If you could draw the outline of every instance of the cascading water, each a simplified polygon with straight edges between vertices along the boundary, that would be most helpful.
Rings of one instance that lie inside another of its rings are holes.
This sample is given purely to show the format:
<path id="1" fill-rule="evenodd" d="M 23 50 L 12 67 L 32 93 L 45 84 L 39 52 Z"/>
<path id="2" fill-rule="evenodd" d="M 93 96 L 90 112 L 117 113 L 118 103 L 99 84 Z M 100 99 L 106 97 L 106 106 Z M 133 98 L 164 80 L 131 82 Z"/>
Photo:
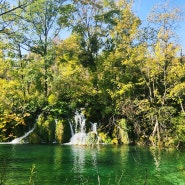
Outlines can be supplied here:
<path id="1" fill-rule="evenodd" d="M 36 124 L 35 124 L 33 128 L 27 132 L 22 136 L 13 140 L 10 142 L 8 143 L 11 144 L 15 144 L 24 143 L 24 139 L 28 136 L 35 130 Z M 36 120 L 36 123 L 38 119 L 39 119 L 41 115 L 40 113 L 38 117 Z"/>
<path id="2" fill-rule="evenodd" d="M 97 123 L 92 123 L 91 121 L 92 131 L 92 132 L 97 133 Z"/>
<path id="3" fill-rule="evenodd" d="M 70 126 L 71 136 L 74 136 L 74 132 L 73 127 L 71 121 L 68 121 Z"/>
<path id="4" fill-rule="evenodd" d="M 59 120 L 55 119 L 55 135 L 54 139 L 53 144 L 57 143 L 56 134 L 56 132 L 58 121 Z"/>
<path id="5" fill-rule="evenodd" d="M 15 144 L 21 143 L 26 137 L 34 131 L 35 127 L 34 125 L 34 127 L 22 136 L 11 141 L 10 143 Z"/>
<path id="6" fill-rule="evenodd" d="M 91 142 L 90 144 L 90 139 L 92 136 L 93 133 L 93 137 L 97 137 L 97 124 L 95 123 L 91 123 L 92 127 L 92 131 L 91 131 L 88 133 L 86 133 L 86 121 L 85 117 L 83 113 L 79 113 L 78 111 L 75 112 L 74 123 L 74 129 L 71 122 L 69 122 L 71 130 L 72 137 L 71 138 L 69 144 L 76 145 L 85 145 L 92 144 Z"/>

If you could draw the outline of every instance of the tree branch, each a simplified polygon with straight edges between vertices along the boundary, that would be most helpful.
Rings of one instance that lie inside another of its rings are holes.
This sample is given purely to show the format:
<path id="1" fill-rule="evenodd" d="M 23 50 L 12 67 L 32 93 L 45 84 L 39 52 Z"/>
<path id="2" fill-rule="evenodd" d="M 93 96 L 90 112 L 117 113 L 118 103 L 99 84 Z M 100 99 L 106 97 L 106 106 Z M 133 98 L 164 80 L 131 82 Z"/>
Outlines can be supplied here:
<path id="1" fill-rule="evenodd" d="M 0 13 L 0 16 L 2 16 L 9 13 L 14 11 L 20 8 L 23 8 L 27 6 L 27 3 L 26 3 L 24 4 L 23 4 L 13 8 L 2 13 Z"/>

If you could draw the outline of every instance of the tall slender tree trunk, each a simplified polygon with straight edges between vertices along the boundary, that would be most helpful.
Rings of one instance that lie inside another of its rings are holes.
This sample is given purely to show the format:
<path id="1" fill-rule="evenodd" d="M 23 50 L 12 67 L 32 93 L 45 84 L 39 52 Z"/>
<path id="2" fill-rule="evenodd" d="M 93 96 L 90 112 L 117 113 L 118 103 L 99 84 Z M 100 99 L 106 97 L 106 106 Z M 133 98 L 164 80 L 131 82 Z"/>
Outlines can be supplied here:
<path id="1" fill-rule="evenodd" d="M 23 58 L 20 44 L 18 44 L 18 53 L 19 57 L 21 64 L 20 62 L 21 74 L 22 88 L 23 93 L 24 95 L 24 99 L 26 95 L 25 88 L 24 84 L 25 86 L 24 81 L 23 67 Z"/>
<path id="2" fill-rule="evenodd" d="M 44 65 L 44 94 L 46 98 L 48 94 L 48 79 L 47 74 L 48 72 L 47 61 L 45 58 Z"/>
<path id="3" fill-rule="evenodd" d="M 153 145 L 159 144 L 157 145 L 159 145 L 161 140 L 160 133 L 159 124 L 157 116 L 155 116 L 155 124 L 152 134 L 152 136 L 154 139 L 157 134 L 157 143 L 154 143 L 153 141 Z"/>
<path id="4" fill-rule="evenodd" d="M 179 96 L 180 107 L 181 105 L 181 110 L 184 114 L 185 112 L 182 102 L 181 98 Z"/>

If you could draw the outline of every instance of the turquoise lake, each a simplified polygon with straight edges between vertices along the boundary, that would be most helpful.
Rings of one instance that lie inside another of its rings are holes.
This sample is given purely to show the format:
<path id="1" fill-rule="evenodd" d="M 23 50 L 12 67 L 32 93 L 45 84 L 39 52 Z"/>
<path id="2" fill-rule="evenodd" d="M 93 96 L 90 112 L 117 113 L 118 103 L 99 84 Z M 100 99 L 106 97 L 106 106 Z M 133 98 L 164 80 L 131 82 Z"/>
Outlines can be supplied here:
<path id="1" fill-rule="evenodd" d="M 5 185 L 24 185 L 29 184 L 30 176 L 35 185 L 86 185 L 84 184 L 93 185 L 152 185 L 185 185 L 185 151 L 178 151 L 174 149 L 166 150 L 156 150 L 145 147 L 123 146 L 101 145 L 93 147 L 74 146 L 66 145 L 48 145 L 14 144 L 0 144 L 0 179 L 5 178 L 6 180 Z M 31 177 L 31 171 L 32 165 L 35 165 L 34 172 Z"/>

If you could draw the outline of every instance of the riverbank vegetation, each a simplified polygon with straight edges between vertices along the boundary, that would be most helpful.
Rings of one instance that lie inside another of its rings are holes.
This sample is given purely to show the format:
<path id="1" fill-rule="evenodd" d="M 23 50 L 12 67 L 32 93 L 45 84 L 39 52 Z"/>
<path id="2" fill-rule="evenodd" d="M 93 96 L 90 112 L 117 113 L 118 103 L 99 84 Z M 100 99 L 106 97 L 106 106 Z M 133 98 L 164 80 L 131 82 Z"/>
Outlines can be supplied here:
<path id="1" fill-rule="evenodd" d="M 0 25 L 0 95 L 0 141 L 10 141 L 14 138 L 23 134 L 33 126 L 38 116 L 42 115 L 43 122 L 39 122 L 35 132 L 30 137 L 33 142 L 44 140 L 44 142 L 52 142 L 57 133 L 58 142 L 66 142 L 69 136 L 65 136 L 65 128 L 69 127 L 68 120 L 72 118 L 77 109 L 84 108 L 84 113 L 88 122 L 97 122 L 101 137 L 105 142 L 118 144 L 127 143 L 169 147 L 180 147 L 185 145 L 185 112 L 184 108 L 185 102 L 185 59 L 182 54 L 182 47 L 178 43 L 178 39 L 175 34 L 178 24 L 184 18 L 179 9 L 175 7 L 170 8 L 166 3 L 153 8 L 147 20 L 147 24 L 143 25 L 141 20 L 133 13 L 133 2 L 125 0 L 112 1 L 104 0 L 74 0 L 70 1 L 52 0 L 44 0 L 30 1 L 20 0 L 18 5 L 12 8 L 9 4 L 2 0 L 1 4 Z M 62 124 L 55 126 L 56 119 Z"/>

